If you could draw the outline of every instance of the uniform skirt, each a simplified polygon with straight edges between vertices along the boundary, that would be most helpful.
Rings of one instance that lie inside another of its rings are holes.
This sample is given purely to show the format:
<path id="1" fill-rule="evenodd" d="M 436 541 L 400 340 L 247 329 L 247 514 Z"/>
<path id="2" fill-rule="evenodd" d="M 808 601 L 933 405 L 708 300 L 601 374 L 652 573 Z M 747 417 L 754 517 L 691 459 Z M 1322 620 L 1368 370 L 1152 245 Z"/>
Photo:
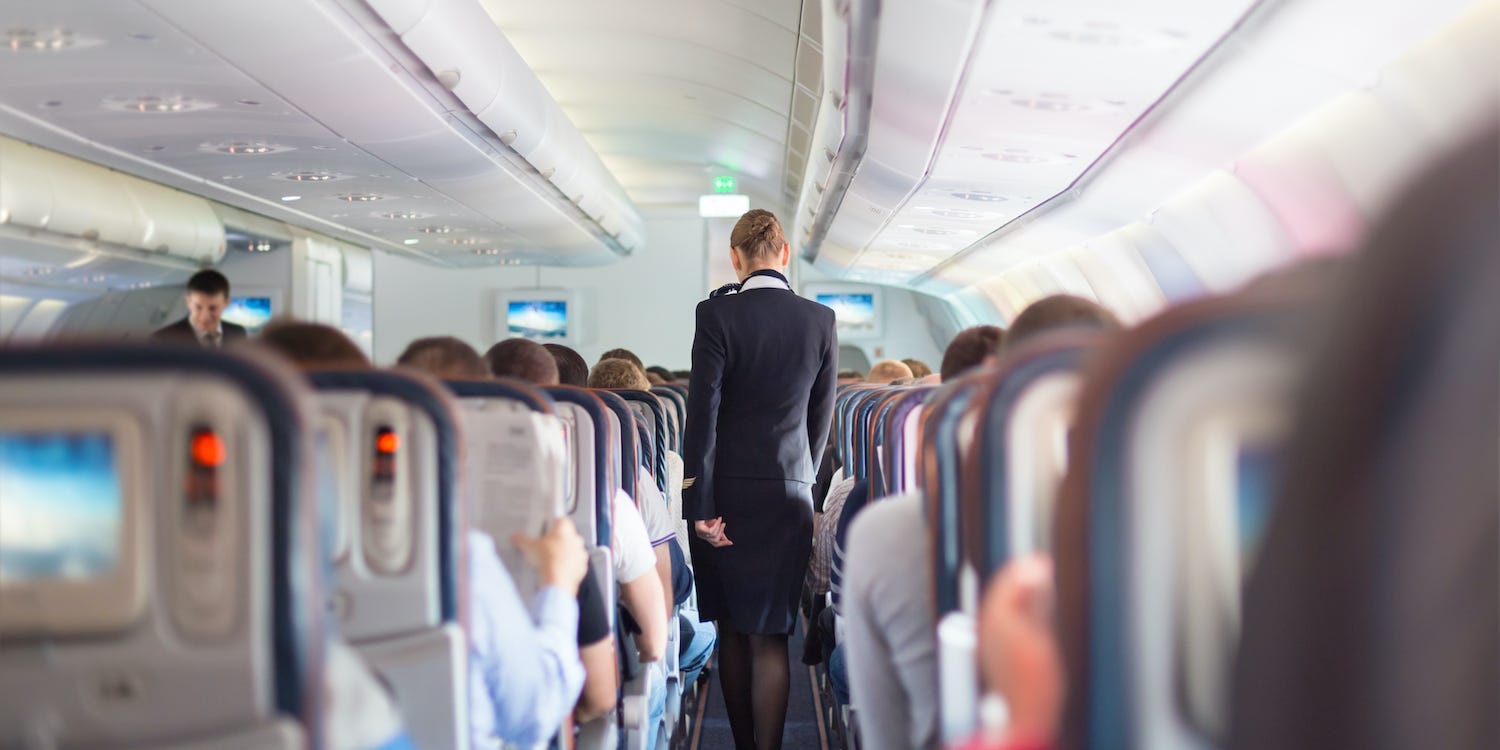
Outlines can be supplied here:
<path id="1" fill-rule="evenodd" d="M 813 526 L 811 485 L 793 481 L 725 478 L 716 478 L 713 489 L 715 507 L 726 523 L 725 536 L 734 544 L 716 549 L 693 534 L 689 537 L 701 620 L 728 622 L 739 633 L 791 635 L 795 625 L 801 590 L 811 554 Z"/>

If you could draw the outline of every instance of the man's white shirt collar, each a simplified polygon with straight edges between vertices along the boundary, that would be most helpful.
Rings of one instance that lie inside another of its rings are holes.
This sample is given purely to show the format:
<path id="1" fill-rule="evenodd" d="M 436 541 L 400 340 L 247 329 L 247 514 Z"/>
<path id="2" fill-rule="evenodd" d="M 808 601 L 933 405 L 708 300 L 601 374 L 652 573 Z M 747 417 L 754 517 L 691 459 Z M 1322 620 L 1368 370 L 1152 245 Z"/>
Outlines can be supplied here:
<path id="1" fill-rule="evenodd" d="M 739 291 L 744 292 L 752 290 L 765 288 L 785 290 L 790 291 L 792 287 L 786 282 L 773 276 L 765 275 L 759 275 L 757 276 L 752 276 L 743 283 Z"/>

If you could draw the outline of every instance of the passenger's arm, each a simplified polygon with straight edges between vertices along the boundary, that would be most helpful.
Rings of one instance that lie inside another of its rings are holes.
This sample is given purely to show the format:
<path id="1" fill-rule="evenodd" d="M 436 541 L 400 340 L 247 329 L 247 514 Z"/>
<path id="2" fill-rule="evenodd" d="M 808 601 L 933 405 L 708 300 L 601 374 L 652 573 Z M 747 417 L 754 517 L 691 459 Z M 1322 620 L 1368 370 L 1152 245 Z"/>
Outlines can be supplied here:
<path id="1" fill-rule="evenodd" d="M 582 693 L 575 712 L 576 720 L 581 724 L 600 717 L 612 710 L 616 704 L 618 689 L 617 680 L 616 647 L 614 637 L 607 637 L 593 644 L 582 647 L 580 653 L 586 675 Z"/>
<path id="2" fill-rule="evenodd" d="M 527 747 L 551 738 L 575 705 L 585 679 L 576 642 L 578 608 L 575 594 L 586 570 L 587 556 L 581 540 L 570 522 L 562 518 L 540 539 L 516 534 L 512 539 L 538 571 L 541 585 L 529 608 L 524 605 L 511 577 L 506 572 L 488 535 L 471 535 L 469 592 L 475 608 L 484 611 L 471 613 L 471 666 L 490 699 L 496 733 L 504 742 Z"/>
<path id="3" fill-rule="evenodd" d="M 621 600 L 642 631 L 634 636 L 640 662 L 653 662 L 661 660 L 665 653 L 667 633 L 663 590 L 659 578 L 649 571 L 635 579 L 621 584 Z"/>
<path id="4" fill-rule="evenodd" d="M 696 329 L 692 350 L 692 372 L 688 397 L 687 423 L 682 455 L 684 463 L 683 504 L 683 517 L 690 522 L 718 518 L 713 497 L 713 478 L 717 423 L 723 373 L 726 365 L 726 352 L 722 336 L 708 310 L 709 300 L 698 305 L 696 313 Z"/>
<path id="5" fill-rule="evenodd" d="M 652 548 L 656 561 L 655 568 L 664 595 L 665 615 L 669 622 L 673 617 L 676 609 L 672 594 L 673 590 L 671 558 L 667 545 L 676 537 L 671 537 Z"/>
<path id="6" fill-rule="evenodd" d="M 826 451 L 837 393 L 838 344 L 833 320 L 830 316 L 826 335 L 822 361 L 811 391 L 808 404 L 807 427 L 812 464 L 815 472 L 821 469 L 821 460 L 830 452 Z"/>
<path id="7" fill-rule="evenodd" d="M 926 548 L 915 539 L 926 533 L 902 515 L 893 515 L 894 506 L 870 506 L 853 520 L 843 573 L 844 641 L 853 705 L 858 709 L 866 750 L 896 750 L 935 742 L 935 736 L 918 739 L 913 734 L 926 734 L 935 727 L 935 695 L 936 688 L 935 629 L 927 612 L 927 592 L 909 584 L 925 565 Z"/>

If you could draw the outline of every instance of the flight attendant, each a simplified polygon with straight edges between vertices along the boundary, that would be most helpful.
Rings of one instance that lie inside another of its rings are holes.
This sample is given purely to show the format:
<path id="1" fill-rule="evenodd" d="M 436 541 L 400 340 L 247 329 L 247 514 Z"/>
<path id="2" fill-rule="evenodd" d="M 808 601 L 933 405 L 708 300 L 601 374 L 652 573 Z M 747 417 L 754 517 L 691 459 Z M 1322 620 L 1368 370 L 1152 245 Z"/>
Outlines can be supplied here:
<path id="1" fill-rule="evenodd" d="M 718 622 L 720 643 L 719 676 L 737 749 L 773 750 L 781 746 L 789 688 L 788 637 L 793 631 L 801 587 L 811 551 L 813 509 L 811 491 L 830 426 L 836 387 L 837 342 L 833 310 L 795 295 L 784 273 L 791 252 L 778 219 L 766 210 L 752 210 L 740 218 L 731 235 L 731 260 L 741 283 L 738 293 L 715 296 L 697 305 L 684 454 L 683 513 L 696 530 L 691 542 L 701 618 Z"/>

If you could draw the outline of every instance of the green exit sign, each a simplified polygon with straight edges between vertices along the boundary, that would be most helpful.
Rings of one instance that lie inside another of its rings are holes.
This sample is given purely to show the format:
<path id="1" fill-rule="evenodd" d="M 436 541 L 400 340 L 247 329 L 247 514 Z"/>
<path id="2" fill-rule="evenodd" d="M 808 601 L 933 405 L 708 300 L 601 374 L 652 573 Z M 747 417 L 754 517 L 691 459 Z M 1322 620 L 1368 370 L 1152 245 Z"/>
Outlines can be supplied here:
<path id="1" fill-rule="evenodd" d="M 719 176 L 714 179 L 713 188 L 715 193 L 726 194 L 734 193 L 736 190 L 736 182 L 734 177 L 728 176 Z"/>

